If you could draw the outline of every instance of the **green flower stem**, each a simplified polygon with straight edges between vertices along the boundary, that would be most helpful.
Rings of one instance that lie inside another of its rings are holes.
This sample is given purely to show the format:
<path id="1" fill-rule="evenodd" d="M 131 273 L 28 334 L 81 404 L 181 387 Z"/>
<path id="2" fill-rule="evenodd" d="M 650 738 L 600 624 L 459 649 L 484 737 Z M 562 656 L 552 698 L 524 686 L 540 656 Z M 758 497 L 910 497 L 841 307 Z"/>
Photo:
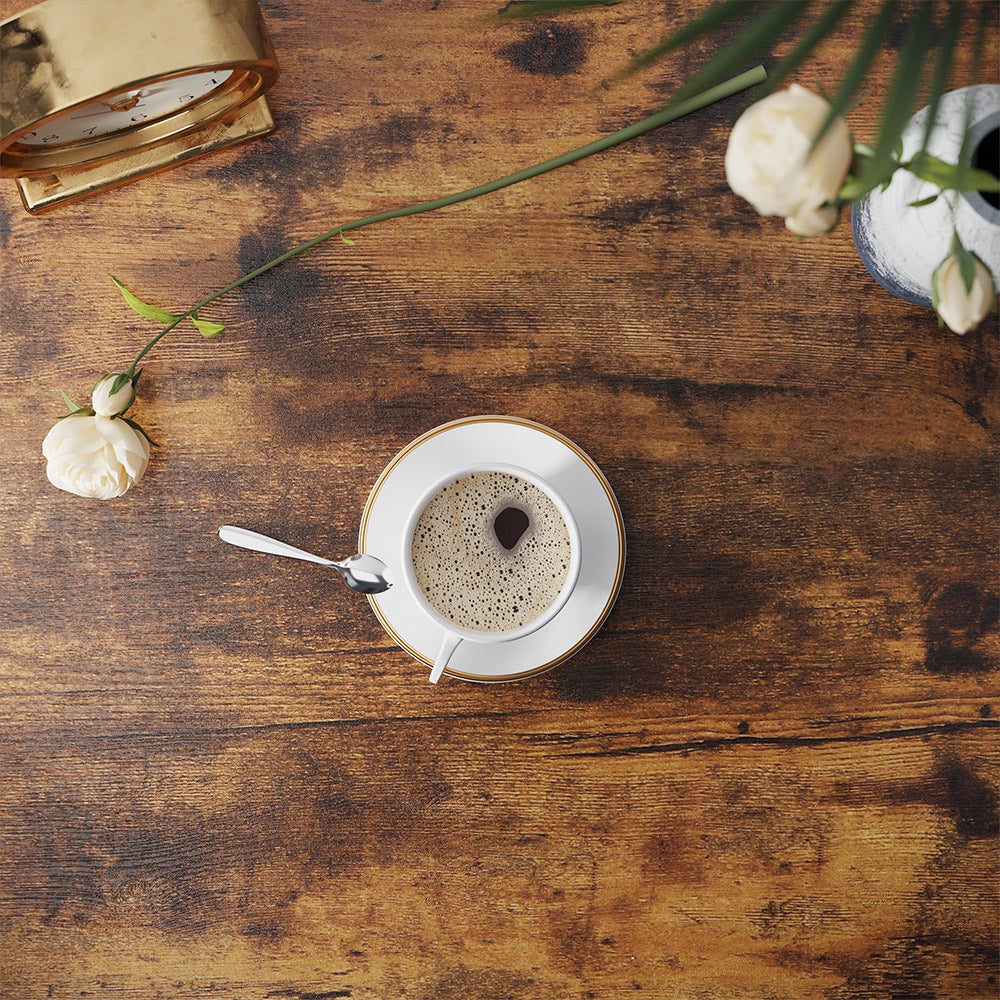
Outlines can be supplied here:
<path id="1" fill-rule="evenodd" d="M 482 196 L 561 167 L 639 136 L 762 82 L 767 77 L 763 66 L 757 66 L 684 101 L 668 106 L 640 121 L 569 152 L 500 178 L 450 195 L 373 215 L 341 225 L 286 252 L 213 293 L 173 320 L 142 349 L 124 375 L 133 379 L 138 364 L 154 345 L 176 326 L 222 296 L 275 268 L 296 256 L 306 252 L 332 238 L 376 223 L 432 211 Z"/>

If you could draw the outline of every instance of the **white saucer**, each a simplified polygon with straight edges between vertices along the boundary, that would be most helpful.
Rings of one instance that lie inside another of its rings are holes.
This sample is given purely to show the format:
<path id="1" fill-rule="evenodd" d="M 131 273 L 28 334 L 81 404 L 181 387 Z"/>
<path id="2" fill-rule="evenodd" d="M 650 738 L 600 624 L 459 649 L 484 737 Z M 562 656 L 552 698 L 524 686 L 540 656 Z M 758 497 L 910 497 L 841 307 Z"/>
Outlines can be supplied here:
<path id="1" fill-rule="evenodd" d="M 430 430 L 407 445 L 392 459 L 375 484 L 364 508 L 359 537 L 359 550 L 379 557 L 391 567 L 398 563 L 401 533 L 413 503 L 437 480 L 469 464 L 493 461 L 521 466 L 550 482 L 571 507 L 583 539 L 580 575 L 574 592 L 555 618 L 532 634 L 504 643 L 461 643 L 445 673 L 450 676 L 478 682 L 509 681 L 546 671 L 576 653 L 599 629 L 610 612 L 619 591 L 624 573 L 626 541 L 622 517 L 612 489 L 595 463 L 574 443 L 544 425 L 514 417 L 490 415 L 459 419 Z M 441 642 L 441 631 L 425 617 L 403 586 L 397 586 L 382 594 L 368 597 L 373 610 L 392 640 L 416 659 L 430 668 Z"/>

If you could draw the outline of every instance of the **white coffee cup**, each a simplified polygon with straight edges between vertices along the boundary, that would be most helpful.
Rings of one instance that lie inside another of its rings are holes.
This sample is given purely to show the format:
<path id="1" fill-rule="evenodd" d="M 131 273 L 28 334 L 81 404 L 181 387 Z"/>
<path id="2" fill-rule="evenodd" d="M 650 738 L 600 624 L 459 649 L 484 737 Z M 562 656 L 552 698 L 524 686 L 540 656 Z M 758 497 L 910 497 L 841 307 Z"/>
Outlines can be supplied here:
<path id="1" fill-rule="evenodd" d="M 552 620 L 564 606 L 573 592 L 578 580 L 582 553 L 579 529 L 575 518 L 567 503 L 549 483 L 524 468 L 502 463 L 483 463 L 459 468 L 438 480 L 420 496 L 411 509 L 402 535 L 400 562 L 402 582 L 411 597 L 427 618 L 441 629 L 442 641 L 429 678 L 433 684 L 438 681 L 461 642 L 484 643 L 509 642 L 531 634 Z M 569 540 L 569 557 L 567 570 L 560 589 L 550 603 L 535 617 L 517 627 L 490 631 L 464 627 L 439 612 L 428 599 L 418 581 L 413 559 L 414 537 L 415 531 L 429 503 L 450 485 L 474 475 L 494 472 L 513 476 L 533 486 L 548 498 L 561 517 Z"/>

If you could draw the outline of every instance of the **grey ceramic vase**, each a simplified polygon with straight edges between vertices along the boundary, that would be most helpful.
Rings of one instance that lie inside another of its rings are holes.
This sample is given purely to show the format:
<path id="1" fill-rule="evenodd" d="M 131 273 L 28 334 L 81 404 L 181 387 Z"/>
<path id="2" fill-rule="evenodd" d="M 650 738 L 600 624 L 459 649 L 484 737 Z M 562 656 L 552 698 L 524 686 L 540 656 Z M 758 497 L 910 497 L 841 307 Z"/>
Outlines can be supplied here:
<path id="1" fill-rule="evenodd" d="M 956 229 L 963 245 L 978 256 L 992 272 L 995 286 L 1000 288 L 1000 204 L 996 196 L 976 192 L 950 193 L 929 205 L 912 208 L 910 204 L 930 196 L 940 189 L 906 171 L 898 171 L 885 191 L 878 188 L 853 205 L 851 216 L 853 236 L 859 256 L 873 277 L 889 291 L 907 301 L 929 306 L 931 301 L 931 274 L 949 253 L 953 233 Z M 1000 85 L 975 85 L 946 93 L 939 102 L 936 124 L 928 144 L 928 151 L 946 162 L 956 163 L 961 155 L 965 122 L 970 122 L 969 160 L 975 165 L 996 174 L 1000 171 L 998 141 L 1000 134 Z M 904 161 L 919 150 L 930 108 L 924 108 L 910 120 L 902 135 Z M 948 204 L 953 199 L 954 213 Z"/>

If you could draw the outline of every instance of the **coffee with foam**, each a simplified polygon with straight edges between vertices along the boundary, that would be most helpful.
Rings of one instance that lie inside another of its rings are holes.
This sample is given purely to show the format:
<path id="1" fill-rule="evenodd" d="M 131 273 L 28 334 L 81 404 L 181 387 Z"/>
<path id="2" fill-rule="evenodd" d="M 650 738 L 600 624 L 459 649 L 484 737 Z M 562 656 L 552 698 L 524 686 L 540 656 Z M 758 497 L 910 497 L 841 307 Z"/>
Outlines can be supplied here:
<path id="1" fill-rule="evenodd" d="M 536 485 L 510 472 L 492 470 L 465 475 L 445 485 L 429 500 L 416 522 L 411 545 L 413 572 L 429 604 L 444 618 L 463 629 L 489 634 L 522 628 L 541 616 L 558 598 L 567 578 L 572 554 L 570 537 L 563 517 L 551 498 Z"/>

